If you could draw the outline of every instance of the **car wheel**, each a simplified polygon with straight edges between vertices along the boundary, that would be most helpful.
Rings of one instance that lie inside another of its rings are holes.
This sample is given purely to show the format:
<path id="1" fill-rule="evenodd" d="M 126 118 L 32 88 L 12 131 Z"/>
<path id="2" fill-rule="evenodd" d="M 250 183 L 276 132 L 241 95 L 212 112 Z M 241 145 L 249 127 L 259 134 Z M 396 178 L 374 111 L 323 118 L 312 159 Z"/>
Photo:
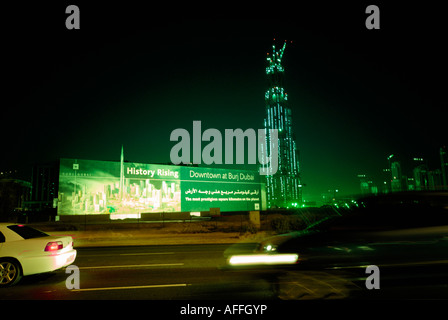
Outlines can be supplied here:
<path id="1" fill-rule="evenodd" d="M 15 284 L 20 280 L 22 276 L 20 264 L 16 261 L 11 259 L 6 259 L 4 260 L 0 260 L 0 287 L 4 287 L 11 286 Z"/>

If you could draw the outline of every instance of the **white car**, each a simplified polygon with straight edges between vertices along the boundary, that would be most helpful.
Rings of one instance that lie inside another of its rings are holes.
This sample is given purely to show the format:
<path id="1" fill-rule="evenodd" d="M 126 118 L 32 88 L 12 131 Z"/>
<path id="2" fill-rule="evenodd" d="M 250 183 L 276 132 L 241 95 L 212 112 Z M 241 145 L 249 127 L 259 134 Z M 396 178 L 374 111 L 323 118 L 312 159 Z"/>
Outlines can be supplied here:
<path id="1" fill-rule="evenodd" d="M 64 267 L 73 263 L 76 257 L 77 252 L 73 247 L 73 239 L 69 236 L 51 236 L 41 231 L 25 225 L 6 223 L 0 223 L 0 287 L 10 286 L 15 284 L 24 276 L 35 274 L 50 272 Z"/>

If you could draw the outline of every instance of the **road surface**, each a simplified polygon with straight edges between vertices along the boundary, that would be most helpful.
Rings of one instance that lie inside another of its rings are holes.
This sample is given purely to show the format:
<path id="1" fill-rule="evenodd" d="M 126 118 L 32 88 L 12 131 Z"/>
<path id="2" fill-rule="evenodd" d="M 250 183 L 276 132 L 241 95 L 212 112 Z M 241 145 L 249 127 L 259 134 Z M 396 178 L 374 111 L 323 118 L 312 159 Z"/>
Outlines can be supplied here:
<path id="1" fill-rule="evenodd" d="M 273 297 L 268 284 L 260 282 L 254 283 L 244 275 L 237 275 L 222 271 L 218 268 L 224 263 L 223 253 L 229 245 L 213 245 L 148 246 L 120 247 L 77 248 L 78 254 L 74 263 L 80 270 L 80 290 L 67 290 L 66 285 L 66 279 L 71 274 L 66 274 L 64 269 L 47 274 L 24 277 L 19 284 L 13 287 L 0 289 L 0 299 L 132 299 L 198 299 L 223 298 L 230 297 L 235 298 L 248 296 L 258 299 L 268 299 Z"/>
<path id="2" fill-rule="evenodd" d="M 205 245 L 136 246 L 114 247 L 77 248 L 78 254 L 74 263 L 80 270 L 80 288 L 71 290 L 66 287 L 67 274 L 64 269 L 47 274 L 24 277 L 20 283 L 13 287 L 0 289 L 0 300 L 32 300 L 36 299 L 85 300 L 141 299 L 150 300 L 238 300 L 242 299 L 265 300 L 297 298 L 306 299 L 393 299 L 399 298 L 448 299 L 447 269 L 446 265 L 434 266 L 421 266 L 411 269 L 381 270 L 381 290 L 366 290 L 365 285 L 366 274 L 360 270 L 346 270 L 289 272 L 274 278 L 261 278 L 257 272 L 229 272 L 221 269 L 225 262 L 224 253 L 233 250 L 232 252 L 250 250 L 254 244 L 247 244 L 231 247 L 227 244 Z"/>

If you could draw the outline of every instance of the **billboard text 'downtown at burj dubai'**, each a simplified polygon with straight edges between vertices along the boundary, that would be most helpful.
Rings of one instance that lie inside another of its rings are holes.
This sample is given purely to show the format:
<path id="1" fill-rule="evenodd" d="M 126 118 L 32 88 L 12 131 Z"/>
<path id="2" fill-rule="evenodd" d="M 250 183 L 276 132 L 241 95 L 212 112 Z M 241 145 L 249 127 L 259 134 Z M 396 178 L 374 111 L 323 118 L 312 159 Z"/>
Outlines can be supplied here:
<path id="1" fill-rule="evenodd" d="M 72 159 L 60 159 L 60 168 L 58 202 L 58 215 L 112 214 L 128 214 L 158 212 L 205 211 L 211 208 L 219 208 L 224 211 L 258 210 L 262 208 L 262 187 L 258 173 L 254 171 L 172 166 L 166 165 Z"/>

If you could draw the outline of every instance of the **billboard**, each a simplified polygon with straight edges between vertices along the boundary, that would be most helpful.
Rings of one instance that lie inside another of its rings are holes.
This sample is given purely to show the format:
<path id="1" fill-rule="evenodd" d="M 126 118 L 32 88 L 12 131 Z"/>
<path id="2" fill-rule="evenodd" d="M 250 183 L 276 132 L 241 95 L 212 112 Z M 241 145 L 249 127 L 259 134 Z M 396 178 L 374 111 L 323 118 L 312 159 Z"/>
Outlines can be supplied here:
<path id="1" fill-rule="evenodd" d="M 60 159 L 60 165 L 58 199 L 58 215 L 113 214 L 135 214 L 157 212 L 205 211 L 217 206 L 223 211 L 260 210 L 262 200 L 260 178 L 257 171 L 236 170 L 173 166 L 165 165 L 73 159 Z"/>

